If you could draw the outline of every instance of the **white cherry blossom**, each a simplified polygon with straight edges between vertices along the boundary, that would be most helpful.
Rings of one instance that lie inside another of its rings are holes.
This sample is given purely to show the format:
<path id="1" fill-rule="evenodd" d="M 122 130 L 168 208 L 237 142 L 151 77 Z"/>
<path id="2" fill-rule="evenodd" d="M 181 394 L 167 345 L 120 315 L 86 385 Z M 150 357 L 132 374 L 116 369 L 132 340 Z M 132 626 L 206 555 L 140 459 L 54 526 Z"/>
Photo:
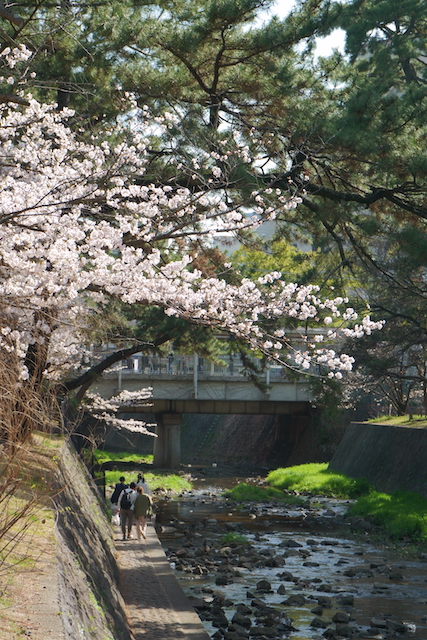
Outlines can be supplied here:
<path id="1" fill-rule="evenodd" d="M 352 358 L 328 350 L 327 339 L 368 334 L 382 326 L 366 317 L 353 326 L 346 326 L 358 316 L 343 298 L 325 300 L 318 298 L 318 287 L 284 282 L 279 271 L 268 274 L 255 283 L 245 278 L 239 284 L 228 284 L 224 279 L 204 276 L 192 266 L 192 258 L 184 252 L 196 236 L 200 242 L 219 231 L 234 231 L 259 226 L 265 217 L 274 216 L 271 201 L 267 207 L 259 190 L 253 196 L 257 201 L 228 202 L 220 188 L 206 192 L 206 184 L 199 190 L 152 183 L 147 176 L 147 158 L 144 135 L 138 131 L 133 141 L 110 146 L 106 140 L 81 141 L 68 127 L 66 120 L 74 114 L 69 110 L 57 111 L 54 105 L 43 105 L 31 99 L 26 109 L 6 105 L 0 108 L 0 296 L 2 306 L 0 321 L 0 349 L 17 354 L 22 363 L 21 380 L 32 378 L 37 368 L 27 356 L 36 346 L 43 378 L 59 380 L 84 363 L 86 356 L 86 332 L 94 309 L 114 297 L 124 302 L 162 306 L 166 314 L 180 316 L 194 323 L 208 325 L 244 338 L 254 350 L 305 371 L 318 364 L 329 368 L 332 375 L 351 369 Z M 303 325 L 316 319 L 334 327 L 329 334 L 316 329 L 308 340 L 302 331 L 289 332 L 286 326 L 290 317 Z M 232 148 L 227 153 L 249 162 L 248 149 L 239 147 L 238 138 L 231 137 Z M 267 195 L 278 197 L 276 210 L 298 204 L 269 188 Z M 182 256 L 165 263 L 164 243 Z M 216 182 L 222 179 L 222 169 L 209 165 Z M 171 126 L 175 119 L 167 114 L 159 125 Z M 275 322 L 274 334 L 263 328 L 266 320 Z M 188 176 L 200 165 L 188 162 Z"/>

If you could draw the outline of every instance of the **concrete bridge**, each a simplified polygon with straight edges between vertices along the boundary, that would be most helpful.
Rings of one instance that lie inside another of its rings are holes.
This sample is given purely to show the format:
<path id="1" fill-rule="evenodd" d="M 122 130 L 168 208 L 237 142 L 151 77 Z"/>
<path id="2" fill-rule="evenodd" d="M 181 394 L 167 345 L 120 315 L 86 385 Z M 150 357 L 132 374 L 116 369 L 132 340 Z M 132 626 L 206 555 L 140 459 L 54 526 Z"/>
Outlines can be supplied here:
<path id="1" fill-rule="evenodd" d="M 177 468 L 180 463 L 180 430 L 183 414 L 208 414 L 287 415 L 292 422 L 292 416 L 308 415 L 311 396 L 306 382 L 292 380 L 288 377 L 286 368 L 279 366 L 268 366 L 259 377 L 259 385 L 254 384 L 245 374 L 245 368 L 237 357 L 228 357 L 222 366 L 209 362 L 195 354 L 191 356 L 171 356 L 163 358 L 136 354 L 115 371 L 105 373 L 94 389 L 102 396 L 108 398 L 123 390 L 136 391 L 146 388 L 152 388 L 152 396 L 148 402 L 123 409 L 128 414 L 155 414 L 157 436 L 154 446 L 154 465 L 165 468 Z"/>

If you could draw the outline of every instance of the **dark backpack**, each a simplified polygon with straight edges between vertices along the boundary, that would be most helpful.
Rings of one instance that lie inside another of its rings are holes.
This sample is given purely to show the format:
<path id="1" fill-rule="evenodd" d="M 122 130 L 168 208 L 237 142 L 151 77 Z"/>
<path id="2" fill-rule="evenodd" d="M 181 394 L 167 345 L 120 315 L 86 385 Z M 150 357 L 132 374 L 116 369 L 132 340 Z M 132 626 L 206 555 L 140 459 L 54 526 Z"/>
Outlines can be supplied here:
<path id="1" fill-rule="evenodd" d="M 121 499 L 120 504 L 120 508 L 126 510 L 130 510 L 132 506 L 132 504 L 129 498 L 129 493 L 127 493 L 125 492 Z"/>

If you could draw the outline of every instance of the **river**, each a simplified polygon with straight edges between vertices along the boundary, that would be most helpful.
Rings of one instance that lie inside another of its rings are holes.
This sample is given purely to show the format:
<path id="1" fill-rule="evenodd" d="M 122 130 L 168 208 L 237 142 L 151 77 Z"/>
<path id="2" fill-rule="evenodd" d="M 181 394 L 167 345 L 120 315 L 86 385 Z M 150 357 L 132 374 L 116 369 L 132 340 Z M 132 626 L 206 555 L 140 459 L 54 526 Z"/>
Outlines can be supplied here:
<path id="1" fill-rule="evenodd" d="M 235 627 L 230 627 L 225 637 L 259 637 L 286 638 L 293 640 L 352 637 L 383 639 L 405 637 L 421 640 L 427 640 L 427 604 L 426 559 L 397 559 L 390 550 L 375 547 L 371 542 L 369 528 L 354 538 L 344 516 L 349 501 L 309 497 L 303 505 L 292 508 L 275 503 L 237 505 L 221 497 L 222 490 L 240 482 L 256 479 L 219 477 L 196 481 L 193 490 L 176 498 L 157 501 L 157 526 L 160 539 L 184 591 L 194 603 L 208 633 L 216 638 L 224 637 L 225 623 L 223 618 L 221 627 L 212 612 L 219 593 L 221 609 L 230 624 L 239 609 L 249 621 L 245 627 L 237 625 L 240 636 L 229 635 Z M 229 531 L 244 535 L 251 546 L 252 558 L 246 558 L 246 551 L 221 543 L 221 538 Z M 255 620 L 259 600 L 275 620 L 274 625 L 261 615 Z M 268 581 L 266 590 L 259 589 L 262 580 Z M 229 578 L 218 584 L 218 576 Z"/>

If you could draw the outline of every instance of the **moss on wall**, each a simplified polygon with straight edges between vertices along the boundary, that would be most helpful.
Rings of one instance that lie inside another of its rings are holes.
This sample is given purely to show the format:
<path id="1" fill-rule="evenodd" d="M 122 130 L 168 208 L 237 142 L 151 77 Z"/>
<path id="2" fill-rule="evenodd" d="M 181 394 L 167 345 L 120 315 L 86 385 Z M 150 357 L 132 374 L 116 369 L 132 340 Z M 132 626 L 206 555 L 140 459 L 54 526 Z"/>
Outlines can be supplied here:
<path id="1" fill-rule="evenodd" d="M 132 636 L 128 628 L 122 598 L 118 588 L 118 569 L 115 557 L 115 550 L 109 518 L 103 501 L 92 479 L 71 445 L 66 443 L 62 448 L 55 482 L 57 491 L 54 499 L 57 518 L 57 551 L 59 566 L 60 606 L 66 637 L 96 640 L 131 640 Z"/>

